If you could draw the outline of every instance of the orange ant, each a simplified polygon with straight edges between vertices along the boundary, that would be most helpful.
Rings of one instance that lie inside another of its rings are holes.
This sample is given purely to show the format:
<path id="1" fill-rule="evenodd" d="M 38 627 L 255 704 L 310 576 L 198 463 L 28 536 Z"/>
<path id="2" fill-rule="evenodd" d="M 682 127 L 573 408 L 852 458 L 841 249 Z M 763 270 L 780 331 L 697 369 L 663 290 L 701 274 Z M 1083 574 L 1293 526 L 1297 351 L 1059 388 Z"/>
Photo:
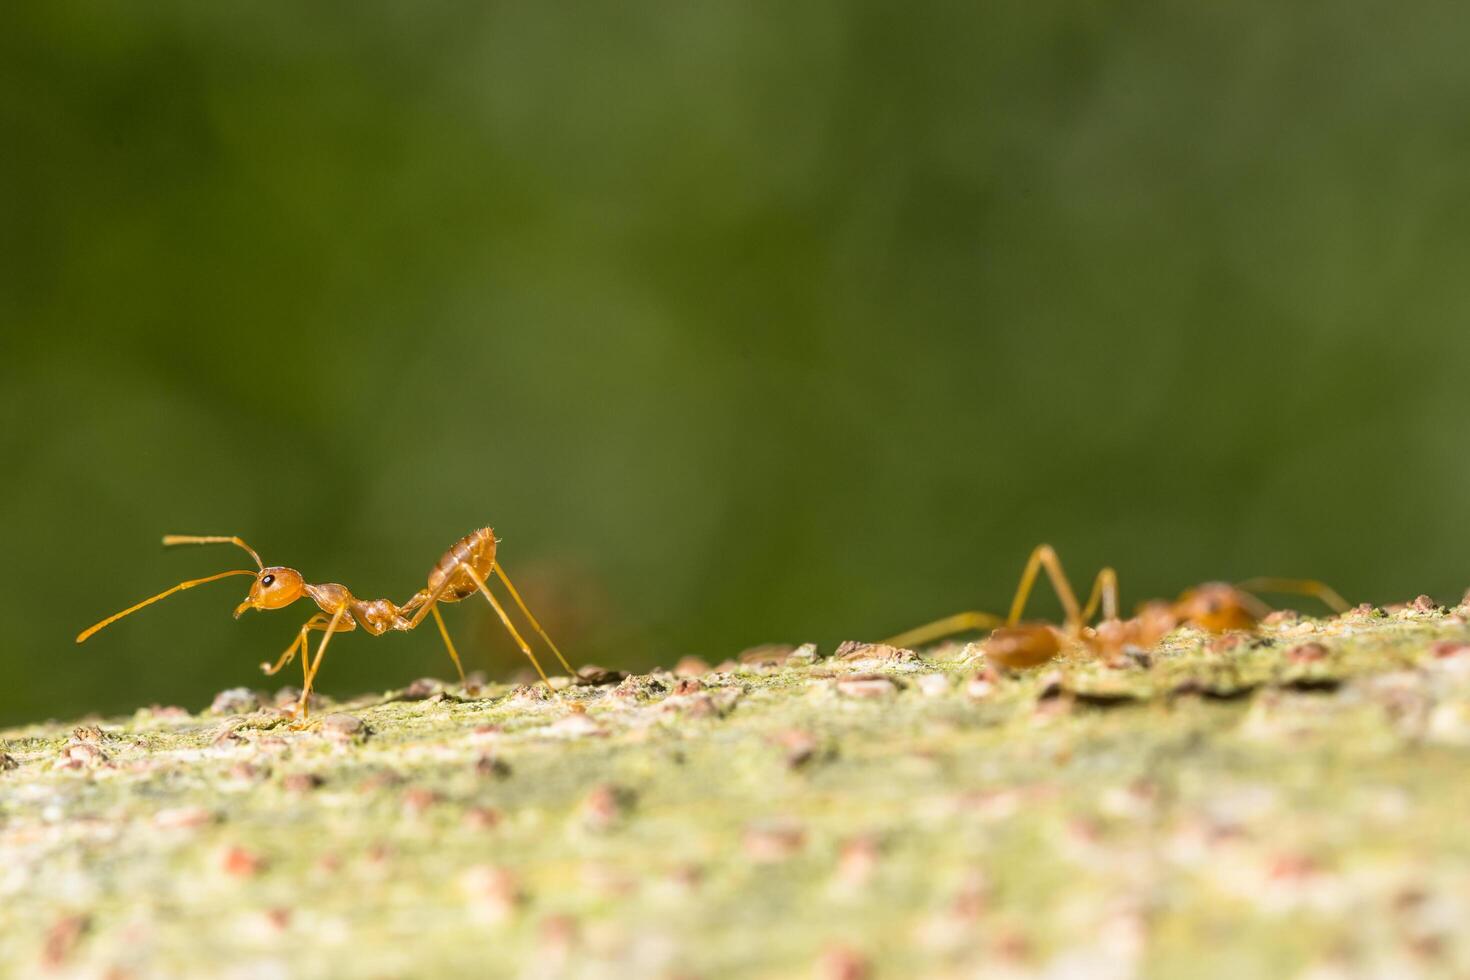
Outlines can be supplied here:
<path id="1" fill-rule="evenodd" d="M 1126 648 L 1149 649 L 1178 626 L 1187 624 L 1211 633 L 1253 629 L 1271 610 L 1253 591 L 1311 595 L 1339 614 L 1349 607 L 1339 594 L 1319 581 L 1303 579 L 1257 578 L 1235 585 L 1219 582 L 1207 583 L 1185 592 L 1174 601 L 1156 600 L 1143 604 L 1133 618 L 1118 618 L 1118 584 L 1116 572 L 1107 566 L 1098 573 L 1086 605 L 1079 605 L 1053 548 L 1043 543 L 1032 550 L 1006 618 L 983 612 L 962 612 L 913 629 L 885 641 L 892 646 L 913 647 L 969 630 L 989 630 L 982 645 L 988 659 L 999 666 L 1011 668 L 1034 667 L 1049 660 L 1066 647 L 1079 647 L 1112 661 Z M 1020 621 L 1037 575 L 1044 568 L 1064 609 L 1064 626 Z M 1100 608 L 1103 618 L 1094 626 L 1087 625 Z"/>
<path id="2" fill-rule="evenodd" d="M 431 612 L 463 685 L 465 678 L 462 664 L 437 606 L 459 601 L 479 592 L 485 596 L 504 626 L 549 688 L 552 684 L 531 649 L 485 582 L 493 572 L 500 579 L 518 608 L 549 647 L 569 675 L 574 671 L 527 607 L 496 559 L 497 540 L 489 527 L 473 531 L 450 547 L 429 574 L 426 586 L 400 607 L 386 599 L 360 600 L 341 584 L 309 584 L 297 570 L 282 566 L 265 566 L 257 553 L 238 536 L 165 535 L 162 539 L 164 546 L 226 543 L 236 545 L 251 555 L 259 570 L 236 569 L 184 582 L 109 617 L 78 634 L 76 642 L 81 643 L 106 626 L 176 592 L 231 576 L 248 575 L 254 579 L 246 598 L 234 610 L 235 619 L 249 609 L 271 610 L 284 608 L 305 595 L 321 609 L 301 627 L 297 638 L 274 664 L 261 663 L 261 670 L 273 676 L 301 652 L 304 682 L 296 714 L 306 717 L 309 696 L 331 635 L 361 627 L 375 637 L 390 630 L 408 631 L 417 627 Z M 313 658 L 309 652 L 309 631 L 325 632 Z"/>

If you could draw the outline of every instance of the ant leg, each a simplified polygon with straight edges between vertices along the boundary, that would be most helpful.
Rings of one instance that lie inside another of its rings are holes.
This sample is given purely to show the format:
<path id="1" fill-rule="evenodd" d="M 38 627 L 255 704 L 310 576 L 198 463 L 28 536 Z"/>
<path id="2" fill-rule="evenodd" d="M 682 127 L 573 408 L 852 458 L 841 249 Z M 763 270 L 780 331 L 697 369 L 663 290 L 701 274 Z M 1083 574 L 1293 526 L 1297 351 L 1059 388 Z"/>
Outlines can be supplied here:
<path id="1" fill-rule="evenodd" d="M 914 648 L 948 636 L 972 630 L 991 630 L 1005 624 L 1001 617 L 982 612 L 962 612 L 912 629 L 883 641 L 887 645 L 905 648 Z"/>
<path id="2" fill-rule="evenodd" d="M 415 629 L 437 604 L 454 577 L 446 574 L 437 589 L 430 593 L 423 591 L 417 594 L 404 606 L 400 608 L 400 612 L 418 608 L 410 623 L 409 629 Z"/>
<path id="3" fill-rule="evenodd" d="M 311 660 L 307 630 L 303 626 L 302 635 L 302 649 L 303 685 L 300 703 L 298 710 L 298 717 L 304 718 L 307 710 L 307 701 L 315 672 L 310 668 Z M 331 635 L 329 630 L 323 637 L 322 649 L 324 649 L 326 640 Z M 319 650 L 318 663 L 320 659 L 320 651 Z"/>
<path id="4" fill-rule="evenodd" d="M 1100 603 L 1103 620 L 1116 620 L 1118 616 L 1118 584 L 1116 572 L 1110 567 L 1105 567 L 1098 573 L 1088 600 L 1080 615 L 1082 623 L 1089 621 L 1098 610 Z"/>
<path id="5" fill-rule="evenodd" d="M 504 584 L 520 610 L 556 656 L 567 674 L 571 677 L 575 672 L 566 659 L 529 610 L 518 592 L 508 578 L 498 560 L 493 569 Z"/>
<path id="6" fill-rule="evenodd" d="M 400 615 L 406 615 L 420 609 L 429 598 L 430 594 L 426 589 L 418 592 L 402 605 L 397 608 Z"/>
<path id="7" fill-rule="evenodd" d="M 304 684 L 298 707 L 298 717 L 304 719 L 308 712 L 308 702 L 315 676 L 319 668 L 329 641 L 346 612 L 346 607 L 342 606 L 336 611 L 325 628 L 324 635 L 309 669 L 307 667 L 308 656 L 303 655 Z"/>
<path id="8" fill-rule="evenodd" d="M 1078 631 L 1092 615 L 1100 602 L 1108 618 L 1116 618 L 1117 604 L 1116 573 L 1108 567 L 1098 574 L 1086 609 L 1081 609 L 1053 548 L 1043 543 L 1036 547 L 1029 557 L 1007 617 L 1003 620 L 988 613 L 978 612 L 960 613 L 910 630 L 884 642 L 896 646 L 912 646 L 971 629 L 990 629 L 1019 622 L 1039 571 L 1044 567 L 1062 604 L 1068 626 Z"/>
<path id="9" fill-rule="evenodd" d="M 294 659 L 298 648 L 306 649 L 308 644 L 307 634 L 310 629 L 323 627 L 327 620 L 323 614 L 318 613 L 313 615 L 302 627 L 296 640 L 281 656 L 274 664 L 264 663 L 260 665 L 262 672 L 269 676 L 277 673 Z"/>
<path id="10" fill-rule="evenodd" d="M 1340 594 L 1320 581 L 1308 579 L 1294 579 L 1267 577 L 1258 577 L 1237 584 L 1237 588 L 1252 592 L 1261 592 L 1295 594 L 1316 598 L 1337 614 L 1345 613 L 1350 607 Z"/>
<path id="11" fill-rule="evenodd" d="M 430 607 L 441 635 L 451 658 L 459 674 L 460 682 L 462 686 L 466 684 L 466 678 L 462 666 L 460 658 L 450 637 L 441 614 L 438 608 L 438 604 L 434 603 Z"/>
<path id="12" fill-rule="evenodd" d="M 323 631 L 328 634 L 339 632 L 348 632 L 356 629 L 356 624 L 345 609 L 340 612 L 340 622 L 336 613 L 330 618 L 323 614 L 312 617 L 320 622 L 307 624 L 309 628 Z M 314 680 L 320 664 L 328 636 L 324 636 L 315 659 L 311 661 L 310 679 Z M 308 648 L 304 645 L 302 650 L 303 654 L 303 661 L 308 660 Z"/>
<path id="13" fill-rule="evenodd" d="M 506 628 L 524 654 L 528 657 L 548 689 L 555 690 L 527 642 L 516 629 L 504 609 L 489 590 L 485 582 L 469 564 L 461 562 L 459 566 L 467 572 L 490 603 Z"/>
<path id="14" fill-rule="evenodd" d="M 307 641 L 307 627 L 303 624 L 298 635 L 289 648 L 272 664 L 268 662 L 261 662 L 260 668 L 264 674 L 271 676 L 275 675 L 295 658 L 298 648 L 304 645 Z"/>
<path id="15" fill-rule="evenodd" d="M 1066 578 L 1054 549 L 1048 544 L 1037 545 L 1031 554 L 1025 567 L 1006 621 L 1007 626 L 1019 622 L 1039 570 L 1044 566 L 1063 607 L 1067 623 L 1070 627 L 1079 628 L 1084 619 L 1072 589 Z"/>

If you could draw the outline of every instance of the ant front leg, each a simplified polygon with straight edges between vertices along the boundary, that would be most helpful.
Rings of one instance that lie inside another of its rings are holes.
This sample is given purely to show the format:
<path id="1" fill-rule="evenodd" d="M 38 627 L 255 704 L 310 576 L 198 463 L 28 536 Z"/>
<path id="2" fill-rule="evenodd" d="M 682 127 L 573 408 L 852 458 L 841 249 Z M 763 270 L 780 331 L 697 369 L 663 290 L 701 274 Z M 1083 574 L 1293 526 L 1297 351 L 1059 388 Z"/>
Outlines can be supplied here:
<path id="1" fill-rule="evenodd" d="M 313 615 L 301 628 L 297 638 L 280 657 L 274 664 L 263 662 L 260 666 L 262 672 L 268 676 L 273 676 L 294 659 L 299 649 L 305 650 L 308 645 L 308 630 L 324 628 L 329 619 L 322 614 L 318 613 Z"/>
<path id="2" fill-rule="evenodd" d="M 321 664 L 326 649 L 334 633 L 340 631 L 345 632 L 355 627 L 353 625 L 339 631 L 338 627 L 347 613 L 346 605 L 338 608 L 325 627 L 317 627 L 325 630 L 314 659 L 309 657 L 305 644 L 304 635 L 307 627 L 303 627 L 303 652 L 302 657 L 304 680 L 303 688 L 297 707 L 298 720 L 305 720 L 309 712 L 309 700 L 315 676 Z"/>
<path id="3" fill-rule="evenodd" d="M 273 664 L 269 662 L 262 662 L 259 667 L 264 675 L 271 676 L 276 674 L 294 659 L 298 650 L 306 641 L 307 628 L 303 626 L 299 632 L 297 637 L 287 649 Z"/>

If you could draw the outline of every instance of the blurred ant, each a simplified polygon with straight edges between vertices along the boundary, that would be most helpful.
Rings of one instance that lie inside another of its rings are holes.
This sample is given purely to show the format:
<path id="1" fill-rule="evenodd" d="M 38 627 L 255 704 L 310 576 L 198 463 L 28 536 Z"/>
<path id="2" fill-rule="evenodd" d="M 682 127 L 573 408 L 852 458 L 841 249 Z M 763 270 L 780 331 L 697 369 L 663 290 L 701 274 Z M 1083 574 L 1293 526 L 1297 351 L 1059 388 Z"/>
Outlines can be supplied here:
<path id="1" fill-rule="evenodd" d="M 969 630 L 989 630 L 982 645 L 988 659 L 999 666 L 1020 668 L 1040 665 L 1058 654 L 1064 647 L 1080 645 L 1093 654 L 1112 660 L 1127 648 L 1149 649 L 1180 625 L 1190 625 L 1210 633 L 1254 629 L 1271 609 L 1252 592 L 1292 593 L 1315 597 L 1339 615 L 1350 607 L 1340 595 L 1321 582 L 1305 579 L 1257 578 L 1235 585 L 1213 581 L 1186 591 L 1173 601 L 1156 600 L 1143 604 L 1133 618 L 1119 619 L 1117 573 L 1109 566 L 1099 571 L 1086 604 L 1080 607 L 1053 548 L 1043 543 L 1032 550 L 1006 618 L 983 612 L 964 612 L 909 630 L 884 642 L 896 647 L 913 647 Z M 1020 621 L 1037 575 L 1044 567 L 1064 610 L 1064 626 Z M 1103 616 L 1095 626 L 1087 625 L 1100 608 Z"/>
<path id="2" fill-rule="evenodd" d="M 307 584 L 299 571 L 281 566 L 265 566 L 257 553 L 238 536 L 165 535 L 163 545 L 230 543 L 244 549 L 254 560 L 259 570 L 232 570 L 182 583 L 107 618 L 77 635 L 78 644 L 112 623 L 174 593 L 230 576 L 247 575 L 254 579 L 247 596 L 234 610 L 235 619 L 248 609 L 271 610 L 287 607 L 305 594 L 321 609 L 301 627 L 297 638 L 274 664 L 261 663 L 261 670 L 273 676 L 301 652 L 304 682 L 296 714 L 305 718 L 313 682 L 332 634 L 351 631 L 360 626 L 375 637 L 389 631 L 412 631 L 431 612 L 463 685 L 465 678 L 462 664 L 437 606 L 459 601 L 479 592 L 484 595 L 507 630 L 549 688 L 550 682 L 534 653 L 485 583 L 491 574 L 497 575 L 522 613 L 570 675 L 573 669 L 533 616 L 496 559 L 497 540 L 489 527 L 473 531 L 449 548 L 428 575 L 427 585 L 400 607 L 385 599 L 359 600 L 343 584 Z M 313 658 L 309 652 L 309 631 L 325 632 Z"/>

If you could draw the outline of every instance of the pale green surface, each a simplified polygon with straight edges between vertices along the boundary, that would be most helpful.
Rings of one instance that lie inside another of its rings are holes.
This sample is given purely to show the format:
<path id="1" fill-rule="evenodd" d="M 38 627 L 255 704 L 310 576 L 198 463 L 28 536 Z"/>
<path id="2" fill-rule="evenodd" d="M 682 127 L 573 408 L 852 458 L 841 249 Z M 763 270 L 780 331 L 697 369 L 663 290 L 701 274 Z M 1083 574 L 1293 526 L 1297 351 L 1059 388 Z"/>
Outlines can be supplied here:
<path id="1" fill-rule="evenodd" d="M 46 937 L 67 914 L 86 915 L 90 926 L 56 966 L 62 974 L 161 976 L 809 976 L 833 946 L 847 946 L 882 975 L 1294 975 L 1315 968 L 1456 974 L 1470 970 L 1470 946 L 1459 927 L 1470 912 L 1470 790 L 1470 653 L 1435 655 L 1433 643 L 1468 637 L 1461 610 L 1311 621 L 1266 630 L 1267 645 L 1211 654 L 1197 634 L 1175 634 L 1148 670 L 1068 663 L 1000 681 L 988 696 L 967 694 L 976 648 L 946 647 L 921 660 L 805 663 L 706 675 L 713 711 L 697 718 L 700 694 L 670 698 L 671 674 L 571 692 L 598 731 L 560 705 L 494 688 L 486 700 L 361 701 L 335 707 L 367 722 L 365 741 L 294 729 L 268 711 L 241 720 L 148 713 L 100 722 L 103 759 L 60 765 L 74 725 L 34 726 L 0 733 L 18 767 L 0 774 L 0 973 L 38 969 Z M 903 687 L 889 697 L 843 694 L 838 680 L 858 672 L 894 675 Z M 524 900 L 505 908 L 482 897 L 490 866 L 513 874 Z M 585 801 L 610 783 L 634 799 L 602 827 Z M 814 758 L 796 767 L 773 737 L 796 728 L 816 737 Z M 256 875 L 227 874 L 222 856 L 234 846 L 264 859 Z M 1326 661 L 1294 665 L 1285 651 L 1314 636 L 1330 648 Z M 471 806 L 495 806 L 504 818 L 493 830 L 468 824 Z M 878 842 L 869 874 L 850 853 L 866 834 Z M 302 772 L 323 777 L 319 789 L 291 791 L 284 780 Z M 509 765 L 505 775 L 476 772 L 486 754 Z M 411 800 L 424 788 L 437 797 L 415 815 Z M 1229 698 L 1188 694 L 1187 678 Z M 240 763 L 260 767 L 259 779 L 239 778 Z M 1061 696 L 1037 699 L 1044 686 L 1061 682 Z M 241 738 L 213 745 L 225 726 Z"/>

